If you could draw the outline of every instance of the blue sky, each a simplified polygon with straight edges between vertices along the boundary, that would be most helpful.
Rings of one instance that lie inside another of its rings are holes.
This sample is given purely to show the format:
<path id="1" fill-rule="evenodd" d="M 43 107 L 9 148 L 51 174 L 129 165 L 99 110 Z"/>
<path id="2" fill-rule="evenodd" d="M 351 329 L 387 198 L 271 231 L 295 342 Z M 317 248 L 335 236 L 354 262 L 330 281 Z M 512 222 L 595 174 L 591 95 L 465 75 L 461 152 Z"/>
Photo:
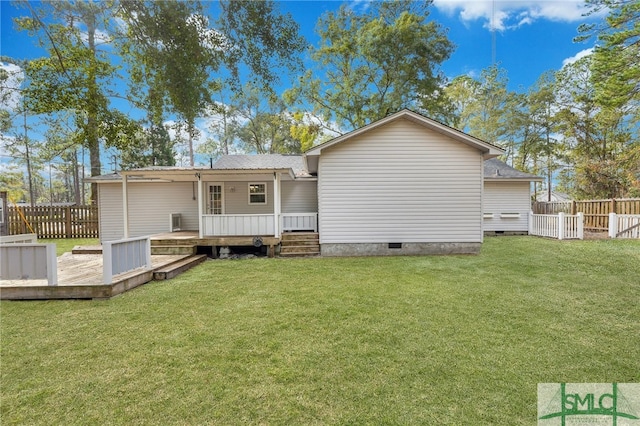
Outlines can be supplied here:
<path id="1" fill-rule="evenodd" d="M 511 90 L 517 90 L 530 86 L 544 71 L 560 68 L 565 60 L 592 46 L 593 42 L 575 44 L 572 40 L 577 34 L 577 26 L 586 19 L 582 17 L 584 0 L 435 0 L 430 17 L 448 29 L 448 36 L 457 46 L 452 57 L 441 66 L 448 77 L 464 74 L 476 75 L 492 63 L 492 50 L 491 21 L 496 29 L 496 59 L 508 72 Z M 0 50 L 3 55 L 24 59 L 37 57 L 41 52 L 25 32 L 16 32 L 11 18 L 25 13 L 24 9 L 18 10 L 8 1 L 0 0 L 1 25 Z M 302 34 L 313 44 L 318 43 L 314 30 L 318 17 L 324 12 L 337 9 L 342 3 L 338 1 L 311 1 L 282 1 L 278 3 L 284 12 L 289 12 L 300 25 Z M 367 8 L 368 1 L 347 1 L 350 7 L 357 9 Z"/>
<path id="2" fill-rule="evenodd" d="M 560 69 L 564 63 L 584 54 L 594 45 L 594 40 L 578 44 L 573 42 L 579 24 L 585 22 L 583 0 L 434 0 L 429 19 L 439 22 L 448 32 L 448 37 L 456 46 L 454 53 L 441 67 L 447 77 L 452 78 L 464 74 L 477 77 L 483 69 L 492 64 L 492 35 L 491 28 L 495 28 L 496 61 L 508 72 L 510 90 L 526 91 L 544 71 Z M 8 0 L 0 0 L 0 54 L 20 59 L 30 59 L 43 54 L 26 32 L 16 32 L 12 19 L 27 12 L 23 9 L 17 9 Z M 318 38 L 314 32 L 318 17 L 324 12 L 338 9 L 343 1 L 279 1 L 281 11 L 290 13 L 299 24 L 302 33 L 311 44 L 317 44 Z M 345 3 L 357 10 L 367 9 L 369 0 L 353 0 Z M 210 2 L 211 9 L 215 9 L 217 2 Z"/>

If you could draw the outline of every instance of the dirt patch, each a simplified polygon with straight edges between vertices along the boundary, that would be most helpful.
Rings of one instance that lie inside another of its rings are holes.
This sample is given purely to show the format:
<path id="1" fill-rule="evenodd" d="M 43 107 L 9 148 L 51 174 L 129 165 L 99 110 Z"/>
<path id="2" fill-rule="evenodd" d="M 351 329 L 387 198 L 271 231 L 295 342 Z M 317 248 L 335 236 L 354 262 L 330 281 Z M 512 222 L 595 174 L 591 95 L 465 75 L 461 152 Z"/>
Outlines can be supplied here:
<path id="1" fill-rule="evenodd" d="M 584 239 L 587 240 L 598 240 L 607 239 L 609 238 L 608 233 L 609 232 L 603 231 L 584 231 Z"/>

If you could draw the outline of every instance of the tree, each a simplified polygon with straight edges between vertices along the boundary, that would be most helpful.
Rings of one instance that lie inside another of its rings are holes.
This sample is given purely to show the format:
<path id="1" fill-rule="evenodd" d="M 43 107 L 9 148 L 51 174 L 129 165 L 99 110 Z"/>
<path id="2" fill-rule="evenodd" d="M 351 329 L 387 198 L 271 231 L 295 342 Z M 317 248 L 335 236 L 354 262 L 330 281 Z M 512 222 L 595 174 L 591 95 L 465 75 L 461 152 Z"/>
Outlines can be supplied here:
<path id="1" fill-rule="evenodd" d="M 127 36 L 122 43 L 122 48 L 129 54 L 125 57 L 131 69 L 132 93 L 137 94 L 139 101 L 148 103 L 150 110 L 150 120 L 155 128 L 161 128 L 162 114 L 166 104 L 186 122 L 189 139 L 189 150 L 190 166 L 194 165 L 193 141 L 196 119 L 210 102 L 211 94 L 209 83 L 210 72 L 218 69 L 223 51 L 220 48 L 224 41 L 220 34 L 208 29 L 209 23 L 198 2 L 188 1 L 183 2 L 167 1 L 126 1 L 121 4 L 120 16 L 127 24 Z M 136 86 L 142 85 L 147 89 L 143 94 Z"/>
<path id="2" fill-rule="evenodd" d="M 629 169 L 621 159 L 627 159 L 627 151 L 633 142 L 631 138 L 632 130 L 624 118 L 625 114 L 620 109 L 605 105 L 599 101 L 597 88 L 592 81 L 592 67 L 593 57 L 587 56 L 574 63 L 565 67 L 556 74 L 557 82 L 556 98 L 559 106 L 558 118 L 561 122 L 561 129 L 570 150 L 569 158 L 574 168 L 575 195 L 590 198 L 602 197 L 607 198 L 624 196 L 635 179 L 629 175 Z"/>
<path id="3" fill-rule="evenodd" d="M 7 191 L 9 199 L 13 202 L 17 202 L 26 201 L 27 192 L 25 190 L 25 180 L 24 173 L 13 166 L 8 169 L 4 170 L 0 174 L 0 187 Z"/>
<path id="4" fill-rule="evenodd" d="M 123 145 L 121 149 L 121 166 L 123 170 L 150 166 L 172 166 L 176 165 L 174 148 L 175 142 L 171 140 L 167 127 L 162 125 L 158 126 L 157 125 L 146 129 L 140 129 L 138 138 L 134 141 Z"/>
<path id="5" fill-rule="evenodd" d="M 123 1 L 121 17 L 127 22 L 127 37 L 121 45 L 128 55 L 134 87 L 143 82 L 148 88 L 146 92 L 134 91 L 142 101 L 153 107 L 152 123 L 158 127 L 163 109 L 168 106 L 186 122 L 189 139 L 189 152 L 190 164 L 194 165 L 194 150 L 195 120 L 211 106 L 213 94 L 223 89 L 221 79 L 211 79 L 211 75 L 225 70 L 229 75 L 227 82 L 231 90 L 240 90 L 241 66 L 247 67 L 252 76 L 266 88 L 277 82 L 283 68 L 291 68 L 298 64 L 297 54 L 304 47 L 304 41 L 298 34 L 298 25 L 288 16 L 279 15 L 273 1 L 249 2 L 222 2 L 217 31 L 211 28 L 199 2 L 191 1 L 180 2 L 170 1 Z"/>
<path id="6" fill-rule="evenodd" d="M 476 114 L 480 85 L 478 81 L 467 75 L 463 75 L 454 78 L 444 87 L 444 96 L 449 107 L 438 117 L 442 122 L 462 131 L 468 130 L 471 118 Z"/>
<path id="7" fill-rule="evenodd" d="M 580 34 L 575 41 L 583 41 L 596 36 L 599 42 L 594 51 L 592 69 L 594 76 L 594 83 L 597 87 L 599 100 L 605 104 L 612 105 L 619 107 L 630 102 L 636 102 L 640 100 L 640 48 L 640 4 L 635 0 L 585 0 L 590 9 L 587 16 L 606 10 L 607 14 L 605 19 L 595 24 L 583 24 L 578 28 Z M 640 119 L 640 113 L 636 109 L 635 121 Z"/>
<path id="8" fill-rule="evenodd" d="M 49 56 L 31 60 L 24 69 L 30 83 L 24 90 L 28 109 L 37 114 L 54 114 L 61 111 L 72 111 L 75 115 L 75 123 L 80 133 L 82 144 L 88 148 L 90 160 L 92 177 L 101 174 L 100 147 L 103 134 L 101 126 L 109 112 L 107 96 L 105 89 L 106 82 L 114 75 L 115 69 L 110 63 L 103 52 L 98 51 L 98 35 L 108 21 L 107 16 L 112 4 L 108 2 L 43 2 L 40 9 L 33 8 L 28 2 L 24 2 L 32 16 L 17 19 L 18 27 L 40 37 L 39 43 L 47 49 Z M 91 200 L 95 203 L 97 199 L 97 186 L 92 184 Z"/>
<path id="9" fill-rule="evenodd" d="M 459 76 L 452 80 L 443 90 L 443 95 L 449 106 L 439 117 L 445 122 L 460 130 L 491 143 L 498 144 L 513 151 L 515 142 L 512 138 L 518 133 L 518 128 L 510 123 L 518 122 L 513 115 L 517 113 L 519 101 L 518 96 L 508 90 L 507 86 L 508 82 L 506 71 L 494 65 L 482 71 L 479 79 L 476 80 L 468 76 Z M 512 156 L 513 152 L 507 155 Z"/>
<path id="10" fill-rule="evenodd" d="M 358 14 L 344 4 L 337 12 L 329 12 L 320 18 L 317 27 L 321 39 L 319 47 L 311 49 L 311 57 L 316 63 L 316 69 L 308 71 L 294 88 L 287 92 L 287 102 L 303 106 L 310 105 L 319 123 L 335 123 L 332 129 L 338 132 L 358 128 L 406 107 L 427 110 L 434 107 L 431 102 L 443 79 L 438 69 L 439 64 L 448 58 L 453 48 L 444 31 L 437 23 L 427 21 L 429 1 L 420 3 L 406 0 L 395 2 L 373 2 L 366 13 Z"/>
<path id="11" fill-rule="evenodd" d="M 555 93 L 556 89 L 554 72 L 546 72 L 541 75 L 536 82 L 529 90 L 524 99 L 525 107 L 521 122 L 524 134 L 517 152 L 517 162 L 520 169 L 527 170 L 537 174 L 542 174 L 546 175 L 548 201 L 551 201 L 554 173 L 561 167 L 564 156 L 563 146 L 556 137 L 558 130 L 558 118 L 556 117 L 557 107 Z"/>
<path id="12" fill-rule="evenodd" d="M 292 121 L 286 110 L 284 102 L 276 96 L 267 97 L 261 96 L 261 89 L 252 85 L 247 85 L 242 95 L 236 95 L 238 124 L 235 132 L 240 142 L 248 152 L 254 152 L 258 154 L 293 153 L 301 153 L 300 142 L 293 138 L 291 132 Z"/>

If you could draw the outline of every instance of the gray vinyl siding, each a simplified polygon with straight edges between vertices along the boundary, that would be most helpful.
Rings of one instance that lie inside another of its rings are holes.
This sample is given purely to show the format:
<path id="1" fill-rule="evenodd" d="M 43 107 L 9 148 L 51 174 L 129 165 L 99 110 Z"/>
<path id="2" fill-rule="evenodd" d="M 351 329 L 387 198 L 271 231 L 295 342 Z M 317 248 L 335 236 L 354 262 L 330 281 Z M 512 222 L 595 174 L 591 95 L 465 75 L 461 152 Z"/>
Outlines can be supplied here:
<path id="1" fill-rule="evenodd" d="M 128 182 L 129 224 L 129 237 L 151 235 L 169 231 L 169 218 L 171 213 L 180 213 L 182 217 L 182 230 L 198 230 L 198 212 L 197 201 L 193 199 L 195 193 L 197 197 L 197 189 L 192 182 L 160 183 L 138 183 Z M 102 241 L 112 241 L 123 237 L 122 184 L 100 184 L 100 228 Z"/>
<path id="2" fill-rule="evenodd" d="M 315 181 L 284 181 L 281 183 L 282 197 L 282 213 L 310 213 L 318 211 L 317 182 Z"/>
<path id="3" fill-rule="evenodd" d="M 268 181 L 258 179 L 249 181 L 223 182 L 224 190 L 223 202 L 224 204 L 224 214 L 273 214 L 274 210 L 273 205 L 273 200 L 274 196 L 273 189 L 273 181 Z M 249 183 L 266 183 L 267 188 L 266 199 L 266 204 L 249 204 Z M 208 197 L 209 186 L 204 187 L 205 194 L 205 198 Z"/>
<path id="4" fill-rule="evenodd" d="M 454 242 L 482 242 L 482 185 L 483 161 L 480 151 L 434 132 L 407 120 L 398 120 L 322 151 L 320 158 L 318 176 L 320 243 Z"/>
<path id="5" fill-rule="evenodd" d="M 118 240 L 124 237 L 123 220 L 122 193 L 122 185 L 119 183 L 106 183 L 98 185 L 99 215 L 100 237 L 101 242 Z"/>
<path id="6" fill-rule="evenodd" d="M 531 205 L 530 182 L 504 182 L 486 181 L 484 187 L 484 202 L 483 213 L 492 215 L 492 219 L 484 219 L 483 224 L 485 231 L 528 231 L 528 215 L 531 209 Z M 506 213 L 517 213 L 521 216 L 518 218 L 501 218 L 501 215 Z"/>

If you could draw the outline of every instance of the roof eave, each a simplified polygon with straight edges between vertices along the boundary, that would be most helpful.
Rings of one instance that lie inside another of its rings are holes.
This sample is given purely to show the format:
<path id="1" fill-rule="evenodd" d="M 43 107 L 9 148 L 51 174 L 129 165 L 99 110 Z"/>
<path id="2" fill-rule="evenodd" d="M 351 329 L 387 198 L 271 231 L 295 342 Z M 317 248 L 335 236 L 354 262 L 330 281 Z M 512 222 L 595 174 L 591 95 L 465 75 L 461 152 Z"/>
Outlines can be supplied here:
<path id="1" fill-rule="evenodd" d="M 507 182 L 511 181 L 513 182 L 518 181 L 523 182 L 521 181 L 536 182 L 543 182 L 545 178 L 537 177 L 519 177 L 521 178 L 513 177 L 495 177 L 485 176 L 484 179 L 486 181 Z"/>

